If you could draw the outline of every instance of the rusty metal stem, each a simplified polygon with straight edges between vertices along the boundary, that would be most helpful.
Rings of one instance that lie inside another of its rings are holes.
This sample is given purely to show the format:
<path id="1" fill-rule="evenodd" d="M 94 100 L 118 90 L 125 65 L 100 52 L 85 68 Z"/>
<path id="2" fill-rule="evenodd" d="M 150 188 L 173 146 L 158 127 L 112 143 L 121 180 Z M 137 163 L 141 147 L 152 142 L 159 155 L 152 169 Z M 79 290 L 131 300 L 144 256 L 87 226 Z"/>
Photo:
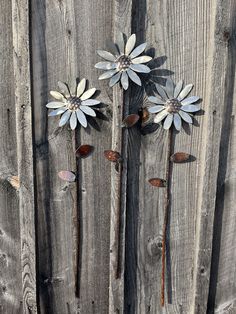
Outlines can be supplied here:
<path id="1" fill-rule="evenodd" d="M 161 306 L 164 307 L 165 301 L 165 273 L 166 253 L 166 238 L 167 234 L 168 218 L 169 214 L 170 194 L 170 190 L 171 170 L 171 163 L 170 159 L 171 155 L 172 139 L 172 128 L 170 128 L 168 132 L 167 154 L 166 175 L 166 189 L 165 193 L 164 214 L 163 230 L 162 241 L 162 264 L 161 285 Z"/>

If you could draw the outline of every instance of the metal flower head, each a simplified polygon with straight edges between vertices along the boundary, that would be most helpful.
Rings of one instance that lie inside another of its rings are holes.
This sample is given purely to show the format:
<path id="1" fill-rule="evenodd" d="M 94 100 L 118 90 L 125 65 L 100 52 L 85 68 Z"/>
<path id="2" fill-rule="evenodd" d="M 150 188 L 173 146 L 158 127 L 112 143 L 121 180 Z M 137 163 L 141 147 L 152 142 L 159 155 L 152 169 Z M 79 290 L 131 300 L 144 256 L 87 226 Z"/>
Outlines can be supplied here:
<path id="1" fill-rule="evenodd" d="M 175 87 L 172 79 L 167 79 L 165 88 L 163 88 L 159 85 L 156 84 L 156 88 L 159 95 L 153 96 L 148 97 L 149 101 L 156 104 L 156 105 L 147 109 L 151 113 L 156 113 L 154 120 L 155 123 L 160 123 L 164 118 L 165 120 L 163 126 L 166 130 L 170 128 L 173 121 L 176 130 L 180 131 L 182 124 L 182 118 L 186 123 L 192 124 L 193 122 L 191 114 L 200 110 L 199 105 L 192 104 L 196 102 L 200 99 L 198 96 L 193 96 L 186 98 L 192 89 L 194 84 L 189 84 L 183 87 L 183 81 L 179 81 Z"/>
<path id="2" fill-rule="evenodd" d="M 59 126 L 62 127 L 69 121 L 71 129 L 74 130 L 76 127 L 78 121 L 85 129 L 87 126 L 87 120 L 86 115 L 94 117 L 96 116 L 96 112 L 90 107 L 100 103 L 100 101 L 91 98 L 94 94 L 96 90 L 95 88 L 92 88 L 86 91 L 85 92 L 86 84 L 86 79 L 82 79 L 77 85 L 75 93 L 71 93 L 69 87 L 64 83 L 59 81 L 58 86 L 61 92 L 54 91 L 50 91 L 51 96 L 57 100 L 48 103 L 45 107 L 52 109 L 56 109 L 49 113 L 49 116 L 61 115 Z"/>
<path id="3" fill-rule="evenodd" d="M 120 33 L 118 36 L 117 44 L 112 44 L 113 54 L 109 52 L 102 50 L 97 51 L 98 55 L 107 61 L 97 63 L 95 66 L 97 69 L 108 70 L 100 76 L 98 80 L 110 79 L 109 86 L 111 87 L 120 81 L 123 88 L 127 90 L 129 86 L 129 78 L 135 83 L 140 86 L 142 85 L 141 81 L 139 77 L 135 72 L 142 73 L 150 73 L 150 68 L 142 63 L 148 63 L 152 58 L 149 56 L 139 56 L 145 49 L 147 45 L 146 43 L 141 44 L 134 49 L 136 42 L 136 35 L 134 34 L 131 35 L 125 45 L 123 33 Z"/>

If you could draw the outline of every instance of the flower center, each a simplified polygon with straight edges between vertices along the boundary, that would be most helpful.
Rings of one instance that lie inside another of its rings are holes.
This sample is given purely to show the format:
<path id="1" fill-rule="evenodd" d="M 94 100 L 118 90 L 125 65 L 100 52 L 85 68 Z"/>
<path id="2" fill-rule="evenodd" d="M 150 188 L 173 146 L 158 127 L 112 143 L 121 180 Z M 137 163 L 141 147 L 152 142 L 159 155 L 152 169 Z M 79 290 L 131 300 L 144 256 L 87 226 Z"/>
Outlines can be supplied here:
<path id="1" fill-rule="evenodd" d="M 128 56 L 124 55 L 121 56 L 116 60 L 117 68 L 119 71 L 124 71 L 128 69 L 131 64 L 132 63 L 130 58 Z"/>
<path id="2" fill-rule="evenodd" d="M 180 109 L 182 106 L 180 102 L 176 99 L 171 99 L 167 100 L 165 104 L 166 110 L 170 113 L 177 113 Z"/>
<path id="3" fill-rule="evenodd" d="M 68 110 L 72 111 L 76 111 L 78 109 L 81 104 L 81 102 L 80 98 L 73 96 L 74 97 L 69 97 L 67 100 L 67 106 Z"/>

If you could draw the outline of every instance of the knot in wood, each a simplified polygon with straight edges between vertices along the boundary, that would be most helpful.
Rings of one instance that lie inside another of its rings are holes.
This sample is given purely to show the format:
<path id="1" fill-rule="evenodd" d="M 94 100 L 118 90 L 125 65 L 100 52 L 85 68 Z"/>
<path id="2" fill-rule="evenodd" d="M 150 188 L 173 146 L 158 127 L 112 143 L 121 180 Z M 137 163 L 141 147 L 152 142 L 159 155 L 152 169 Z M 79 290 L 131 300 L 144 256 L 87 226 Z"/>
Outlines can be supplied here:
<path id="1" fill-rule="evenodd" d="M 156 239 L 150 239 L 147 247 L 148 252 L 151 257 L 159 256 L 159 257 L 161 256 L 162 248 L 162 243 L 160 239 L 154 238 Z"/>

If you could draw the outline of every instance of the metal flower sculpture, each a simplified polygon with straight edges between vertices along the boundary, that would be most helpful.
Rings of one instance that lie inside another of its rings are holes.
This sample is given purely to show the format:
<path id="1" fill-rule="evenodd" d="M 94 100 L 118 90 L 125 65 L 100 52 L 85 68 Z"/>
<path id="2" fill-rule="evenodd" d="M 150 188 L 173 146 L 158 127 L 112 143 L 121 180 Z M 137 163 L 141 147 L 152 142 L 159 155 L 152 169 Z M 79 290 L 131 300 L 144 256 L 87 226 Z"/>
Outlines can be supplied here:
<path id="1" fill-rule="evenodd" d="M 122 86 L 124 90 L 127 90 L 129 86 L 129 78 L 135 83 L 140 86 L 142 85 L 140 78 L 136 73 L 150 73 L 150 68 L 142 63 L 148 63 L 152 58 L 152 57 L 144 55 L 143 56 L 139 56 L 145 49 L 148 43 L 143 43 L 135 48 L 136 40 L 136 35 L 132 34 L 129 38 L 125 44 L 123 33 L 120 33 L 118 37 L 117 44 L 113 44 L 114 54 L 103 50 L 98 50 L 97 52 L 99 56 L 100 56 L 107 61 L 102 62 L 98 62 L 95 66 L 97 69 L 108 70 L 100 76 L 98 80 L 110 79 L 109 86 L 111 87 L 120 81 Z"/>
<path id="2" fill-rule="evenodd" d="M 183 81 L 179 81 L 175 87 L 172 79 L 167 79 L 165 88 L 163 88 L 159 85 L 156 84 L 156 88 L 159 95 L 153 96 L 148 97 L 149 101 L 156 104 L 156 105 L 147 109 L 151 113 L 156 113 L 154 120 L 155 123 L 160 123 L 164 118 L 165 120 L 163 124 L 164 129 L 168 130 L 171 126 L 173 121 L 176 130 L 180 131 L 182 124 L 182 120 L 192 125 L 193 121 L 191 115 L 191 114 L 200 110 L 199 105 L 192 104 L 196 102 L 200 99 L 198 96 L 193 96 L 186 98 L 192 89 L 194 84 L 188 84 L 183 89 Z"/>
<path id="3" fill-rule="evenodd" d="M 87 126 L 87 120 L 86 115 L 94 117 L 96 116 L 96 112 L 90 107 L 100 103 L 100 101 L 91 98 L 97 90 L 94 88 L 85 91 L 86 85 L 86 79 L 82 79 L 77 85 L 75 93 L 71 93 L 69 87 L 64 83 L 59 81 L 58 86 L 61 92 L 54 91 L 50 91 L 51 96 L 57 100 L 47 103 L 46 107 L 50 109 L 56 109 L 49 113 L 49 116 L 61 115 L 59 126 L 62 127 L 69 121 L 71 129 L 74 130 L 76 127 L 78 121 L 85 129 Z"/>

